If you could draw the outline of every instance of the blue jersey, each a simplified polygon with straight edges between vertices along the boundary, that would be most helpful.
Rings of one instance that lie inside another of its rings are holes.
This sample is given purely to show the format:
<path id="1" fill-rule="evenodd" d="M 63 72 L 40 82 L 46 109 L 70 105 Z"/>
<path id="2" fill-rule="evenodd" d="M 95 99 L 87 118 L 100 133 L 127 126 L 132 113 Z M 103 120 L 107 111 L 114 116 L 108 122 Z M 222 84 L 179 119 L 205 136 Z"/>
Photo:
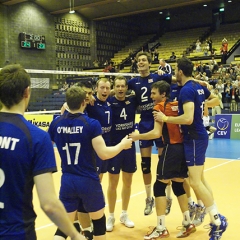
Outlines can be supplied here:
<path id="1" fill-rule="evenodd" d="M 98 120 L 101 125 L 102 129 L 102 137 L 104 138 L 106 145 L 109 145 L 110 143 L 110 133 L 112 125 L 112 112 L 111 105 L 108 100 L 104 102 L 99 100 L 96 96 L 95 98 L 96 100 L 95 101 L 93 106 L 92 107 L 89 103 L 86 108 L 86 112 L 87 112 L 89 117 L 94 119 Z"/>
<path id="2" fill-rule="evenodd" d="M 186 140 L 191 139 L 208 139 L 208 135 L 205 128 L 203 124 L 203 115 L 205 98 L 206 100 L 210 95 L 210 91 L 205 87 L 204 87 L 192 80 L 190 80 L 183 86 L 180 92 L 178 103 L 179 103 L 179 115 L 183 115 L 183 104 L 187 102 L 193 102 L 194 104 L 194 116 L 193 123 L 190 125 L 182 125 L 181 127 L 184 135 L 184 139 Z"/>
<path id="3" fill-rule="evenodd" d="M 136 94 L 137 100 L 141 113 L 141 120 L 153 120 L 152 110 L 154 106 L 152 99 L 150 98 L 151 94 L 151 85 L 155 82 L 162 80 L 164 80 L 170 84 L 171 84 L 171 81 L 172 75 L 168 74 L 161 75 L 155 74 L 150 74 L 149 76 L 145 77 L 137 77 L 129 80 L 128 83 L 128 88 L 134 90 L 135 94 Z"/>
<path id="4" fill-rule="evenodd" d="M 135 114 L 137 106 L 136 96 L 132 96 L 130 97 L 126 97 L 124 101 L 120 101 L 115 98 L 115 97 L 110 98 L 109 101 L 111 102 L 112 112 L 113 113 L 112 120 L 112 129 L 111 133 L 112 139 L 112 144 L 115 145 L 119 143 L 124 137 L 135 130 L 134 128 L 135 120 Z"/>
<path id="5" fill-rule="evenodd" d="M 96 180 L 100 180 L 96 171 L 95 153 L 92 144 L 92 139 L 102 134 L 101 125 L 97 120 L 90 118 L 84 114 L 79 113 L 75 114 L 68 113 L 61 116 L 53 120 L 49 128 L 49 133 L 53 142 L 55 142 L 61 157 L 61 165 L 63 174 L 68 173 L 85 177 L 88 177 Z"/>
<path id="6" fill-rule="evenodd" d="M 182 87 L 183 86 L 179 86 L 178 84 L 171 84 L 170 89 L 170 99 L 174 101 L 177 101 L 180 93 L 180 91 Z"/>
<path id="7" fill-rule="evenodd" d="M 49 136 L 46 132 L 31 124 L 20 114 L 0 113 L 0 240 L 12 240 L 16 239 L 21 240 L 31 239 L 36 239 L 35 228 L 34 222 L 36 217 L 36 215 L 33 209 L 32 200 L 33 196 L 32 191 L 34 183 L 33 178 L 37 175 L 56 171 L 56 164 L 52 144 Z"/>

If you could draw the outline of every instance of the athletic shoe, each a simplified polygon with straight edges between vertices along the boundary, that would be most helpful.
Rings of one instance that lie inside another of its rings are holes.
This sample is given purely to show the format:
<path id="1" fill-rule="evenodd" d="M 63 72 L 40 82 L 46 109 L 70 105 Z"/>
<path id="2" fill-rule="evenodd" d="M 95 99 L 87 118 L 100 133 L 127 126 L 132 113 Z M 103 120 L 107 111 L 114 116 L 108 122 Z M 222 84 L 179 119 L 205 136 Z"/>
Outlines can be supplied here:
<path id="1" fill-rule="evenodd" d="M 88 230 L 84 231 L 83 230 L 83 234 L 87 240 L 93 240 L 93 232 L 87 231 Z"/>
<path id="2" fill-rule="evenodd" d="M 183 238 L 189 236 L 190 234 L 195 232 L 196 230 L 195 226 L 193 225 L 195 224 L 187 224 L 189 225 L 185 226 L 184 225 L 176 229 L 181 230 L 177 235 L 176 237 L 179 238 Z"/>
<path id="3" fill-rule="evenodd" d="M 106 231 L 110 232 L 113 231 L 114 224 L 115 222 L 115 218 L 113 217 L 109 217 L 107 221 L 106 227 Z"/>
<path id="4" fill-rule="evenodd" d="M 211 223 L 210 226 L 211 230 L 209 234 L 210 238 L 209 240 L 217 240 L 221 239 L 223 233 L 225 232 L 228 225 L 227 219 L 222 215 L 219 214 L 219 215 L 221 222 L 220 226 L 216 226 L 216 225 Z"/>
<path id="5" fill-rule="evenodd" d="M 196 205 L 193 201 L 193 204 L 188 203 L 188 206 L 190 218 L 192 221 L 194 217 L 196 212 Z"/>
<path id="6" fill-rule="evenodd" d="M 144 237 L 145 240 L 152 240 L 160 238 L 167 238 L 169 237 L 169 233 L 167 229 L 165 228 L 162 230 L 160 230 L 155 227 L 153 227 Z"/>
<path id="7" fill-rule="evenodd" d="M 134 222 L 133 222 L 128 218 L 128 214 L 126 213 L 122 213 L 120 216 L 120 222 L 124 224 L 125 226 L 129 228 L 133 228 L 134 226 Z"/>
<path id="8" fill-rule="evenodd" d="M 203 207 L 199 205 L 196 204 L 196 213 L 194 218 L 193 223 L 195 226 L 199 226 L 203 223 L 205 215 L 206 215 L 206 211 L 205 207 Z"/>
<path id="9" fill-rule="evenodd" d="M 152 207 L 153 209 L 155 205 L 154 204 L 154 198 L 146 198 L 146 206 L 144 210 L 144 215 L 150 215 L 152 212 Z"/>
<path id="10" fill-rule="evenodd" d="M 166 198 L 167 203 L 165 213 L 165 215 L 168 215 L 170 212 L 172 204 L 172 199 L 168 198 Z"/>

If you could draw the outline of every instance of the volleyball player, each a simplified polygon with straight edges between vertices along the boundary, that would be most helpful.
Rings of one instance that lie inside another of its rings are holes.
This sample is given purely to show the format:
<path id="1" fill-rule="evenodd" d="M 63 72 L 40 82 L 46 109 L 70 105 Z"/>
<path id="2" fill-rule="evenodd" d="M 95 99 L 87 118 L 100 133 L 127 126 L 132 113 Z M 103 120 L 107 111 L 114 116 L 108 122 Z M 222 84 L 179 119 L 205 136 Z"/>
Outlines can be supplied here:
<path id="1" fill-rule="evenodd" d="M 209 213 L 211 221 L 210 226 L 211 230 L 209 234 L 211 240 L 219 240 L 226 229 L 228 224 L 226 218 L 222 215 L 220 215 L 214 202 L 212 191 L 204 178 L 204 171 L 205 155 L 208 144 L 208 135 L 202 121 L 205 100 L 208 99 L 208 107 L 213 107 L 219 104 L 219 99 L 206 88 L 197 83 L 192 80 L 193 64 L 189 59 L 185 58 L 177 59 L 177 65 L 175 71 L 177 81 L 183 86 L 180 92 L 179 99 L 179 116 L 175 117 L 167 116 L 161 112 L 154 112 L 154 117 L 157 121 L 176 124 L 181 124 L 184 137 L 184 147 L 186 160 L 188 167 L 190 184 L 195 193 L 195 195 L 201 199 L 206 208 L 206 212 Z"/>
<path id="2" fill-rule="evenodd" d="M 136 153 L 135 144 L 133 144 L 132 148 L 123 151 L 113 158 L 108 161 L 109 183 L 107 192 L 109 212 L 109 217 L 107 221 L 106 230 L 108 231 L 112 231 L 114 226 L 115 220 L 114 213 L 117 196 L 116 190 L 118 185 L 120 173 L 122 169 L 122 181 L 123 183 L 121 195 L 122 197 L 122 212 L 120 216 L 120 222 L 124 224 L 125 226 L 130 228 L 134 227 L 134 224 L 128 217 L 127 211 L 129 203 L 131 191 L 132 180 L 133 174 L 137 169 L 136 162 Z M 126 97 L 127 87 L 127 81 L 125 77 L 119 75 L 115 79 L 113 85 L 115 96 L 109 99 L 111 103 L 112 113 L 112 122 L 111 139 L 111 143 L 114 145 L 119 143 L 123 137 L 134 131 L 135 118 L 135 114 L 137 106 L 136 97 L 134 96 Z"/>
<path id="3" fill-rule="evenodd" d="M 36 240 L 35 223 L 36 215 L 33 209 L 32 200 L 33 196 L 32 191 L 34 183 L 35 184 L 41 207 L 48 217 L 68 236 L 75 240 L 82 240 L 86 239 L 78 233 L 69 219 L 65 210 L 62 204 L 58 199 L 55 193 L 52 176 L 52 172 L 56 172 L 56 164 L 51 141 L 47 133 L 28 122 L 23 116 L 29 102 L 31 93 L 30 84 L 30 77 L 24 69 L 19 65 L 9 65 L 1 69 L 0 74 L 0 100 L 2 107 L 0 114 L 0 212 L 0 240 Z"/>
<path id="4" fill-rule="evenodd" d="M 137 60 L 138 70 L 141 76 L 132 79 L 128 81 L 128 88 L 134 91 L 136 95 L 138 104 L 140 108 L 141 114 L 140 116 L 141 118 L 139 125 L 139 129 L 140 133 L 144 133 L 149 131 L 153 129 L 154 125 L 154 120 L 152 114 L 153 102 L 150 97 L 151 93 L 151 86 L 154 82 L 162 80 L 166 81 L 170 84 L 172 79 L 172 75 L 168 74 L 159 75 L 150 73 L 150 67 L 152 60 L 151 56 L 146 52 L 141 52 L 136 55 Z M 148 215 L 152 213 L 152 209 L 154 205 L 154 200 L 152 197 L 152 188 L 151 181 L 152 183 L 151 166 L 151 153 L 154 140 L 141 140 L 139 142 L 142 162 L 141 163 L 142 170 L 143 174 L 143 178 L 145 186 L 147 198 L 146 199 L 146 206 L 144 210 L 144 214 Z M 158 149 L 158 155 L 161 155 L 162 149 L 164 145 L 161 139 L 155 139 L 155 143 Z"/>
<path id="5" fill-rule="evenodd" d="M 86 104 L 90 104 L 89 103 L 91 100 L 93 96 L 92 97 L 93 93 L 93 87 L 91 83 L 92 82 L 87 81 L 83 81 L 85 80 L 81 81 L 75 84 L 75 86 L 79 86 L 80 87 L 84 90 L 86 94 L 86 98 L 85 100 Z M 62 107 L 61 110 L 61 114 L 63 114 L 69 112 L 69 108 L 66 102 L 65 102 Z"/>
<path id="6" fill-rule="evenodd" d="M 118 154 L 124 149 L 129 149 L 132 145 L 132 140 L 126 137 L 122 139 L 120 143 L 111 147 L 107 147 L 102 137 L 102 128 L 100 124 L 97 120 L 90 118 L 85 114 L 83 112 L 85 108 L 85 101 L 86 93 L 79 87 L 73 86 L 67 90 L 66 95 L 67 104 L 69 108 L 70 112 L 57 118 L 50 124 L 49 131 L 52 141 L 56 143 L 62 162 L 62 174 L 60 193 L 60 199 L 62 200 L 71 220 L 73 221 L 80 203 L 89 214 L 92 220 L 94 232 L 94 239 L 98 240 L 102 239 L 106 239 L 106 219 L 104 213 L 105 202 L 101 185 L 96 169 L 95 160 L 95 151 L 102 160 L 105 160 L 111 158 Z"/>
<path id="7" fill-rule="evenodd" d="M 102 127 L 102 136 L 107 146 L 111 146 L 110 139 L 110 133 L 112 125 L 112 112 L 111 105 L 108 100 L 108 98 L 110 94 L 111 88 L 111 84 L 109 79 L 105 78 L 101 78 L 97 81 L 96 86 L 96 93 L 95 100 L 93 105 L 88 104 L 86 108 L 87 113 L 89 117 L 95 119 L 99 121 Z M 97 156 L 96 155 L 97 163 L 97 171 L 99 174 L 100 180 L 102 180 L 103 174 L 107 172 L 107 167 L 108 163 L 107 161 L 103 161 Z"/>
<path id="8" fill-rule="evenodd" d="M 196 231 L 195 227 L 192 223 L 188 208 L 188 201 L 183 185 L 184 180 L 187 176 L 187 167 L 184 155 L 183 138 L 180 128 L 178 124 L 163 124 L 155 121 L 154 125 L 154 129 L 146 133 L 139 134 L 136 131 L 129 135 L 134 141 L 141 139 L 146 140 L 158 138 L 162 135 L 165 145 L 162 155 L 159 158 L 157 169 L 157 178 L 154 187 L 154 192 L 157 216 L 157 227 L 153 228 L 149 233 L 144 236 L 144 239 L 154 239 L 165 238 L 170 236 L 165 224 L 165 213 L 167 202 L 165 190 L 168 184 L 172 181 L 172 185 L 173 191 L 177 198 L 183 215 L 182 227 L 181 231 L 177 234 L 177 238 L 182 238 L 187 236 Z M 160 110 L 169 116 L 178 116 L 178 102 L 169 99 L 170 91 L 170 85 L 164 81 L 160 81 L 152 84 L 151 89 L 151 97 L 155 103 L 154 110 L 156 111 Z"/>
<path id="9" fill-rule="evenodd" d="M 74 223 L 74 225 L 79 232 L 82 230 L 83 235 L 89 240 L 92 240 L 93 238 L 92 226 L 90 217 L 89 216 L 89 215 L 83 207 L 82 209 L 82 205 L 80 205 L 77 212 Z M 91 82 L 83 80 L 79 82 L 74 85 L 77 86 L 81 87 L 84 92 L 86 93 L 86 97 L 85 99 L 86 105 L 90 103 L 90 102 L 93 97 L 93 88 Z M 61 114 L 68 113 L 70 110 L 67 104 L 67 102 L 65 102 L 62 107 L 61 110 Z M 55 235 L 56 236 L 62 237 L 62 239 L 66 239 L 68 237 L 58 229 L 57 228 Z M 85 109 L 84 112 L 86 113 Z"/>

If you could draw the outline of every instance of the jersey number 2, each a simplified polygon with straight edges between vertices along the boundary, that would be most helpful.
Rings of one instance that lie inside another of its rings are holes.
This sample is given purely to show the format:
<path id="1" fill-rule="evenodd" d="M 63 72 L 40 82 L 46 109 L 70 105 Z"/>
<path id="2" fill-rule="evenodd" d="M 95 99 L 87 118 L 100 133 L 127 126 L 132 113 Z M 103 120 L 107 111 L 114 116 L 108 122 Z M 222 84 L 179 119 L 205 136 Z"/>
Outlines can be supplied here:
<path id="1" fill-rule="evenodd" d="M 3 185 L 5 180 L 5 176 L 4 172 L 0 167 L 0 189 Z M 3 209 L 4 207 L 4 203 L 2 202 L 0 202 L 0 209 Z"/>

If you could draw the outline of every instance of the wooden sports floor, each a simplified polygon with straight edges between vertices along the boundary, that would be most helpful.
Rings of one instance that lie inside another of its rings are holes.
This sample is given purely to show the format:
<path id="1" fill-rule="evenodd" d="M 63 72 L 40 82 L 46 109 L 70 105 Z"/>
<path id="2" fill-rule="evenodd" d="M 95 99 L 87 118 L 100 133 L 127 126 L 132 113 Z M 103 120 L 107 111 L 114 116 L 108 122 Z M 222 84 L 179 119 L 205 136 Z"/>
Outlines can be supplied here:
<path id="1" fill-rule="evenodd" d="M 227 217 L 229 225 L 226 232 L 223 235 L 222 240 L 239 240 L 238 232 L 240 211 L 240 195 L 239 186 L 240 164 L 240 140 L 232 140 L 214 139 L 209 141 L 205 170 L 205 176 L 213 190 L 215 201 L 221 214 Z M 138 165 L 138 169 L 133 178 L 132 192 L 128 211 L 129 217 L 135 224 L 135 227 L 130 229 L 120 223 L 119 218 L 121 211 L 121 181 L 119 182 L 118 193 L 118 199 L 116 205 L 115 216 L 116 220 L 113 232 L 107 233 L 107 239 L 112 240 L 135 240 L 143 239 L 143 237 L 148 231 L 150 226 L 156 226 L 156 215 L 155 211 L 149 216 L 144 216 L 143 212 L 145 205 L 145 192 L 140 165 L 140 154 L 137 152 Z M 34 202 L 35 210 L 38 216 L 36 222 L 36 228 L 38 240 L 52 240 L 56 228 L 41 210 L 38 200 L 34 189 Z M 181 225 L 182 217 L 176 198 L 172 192 L 173 202 L 170 214 L 166 218 L 166 225 L 170 234 L 169 240 L 175 239 L 178 232 L 177 227 Z M 208 234 L 209 230 L 203 227 L 209 223 L 209 216 L 207 215 L 203 224 L 197 228 L 196 232 L 190 235 L 187 239 L 192 240 L 205 240 L 209 239 Z M 57 195 L 60 183 L 61 171 L 53 174 L 56 190 Z M 153 152 L 152 161 L 152 172 L 155 173 L 157 161 L 157 155 Z M 108 183 L 108 174 L 104 175 L 102 184 L 105 195 Z M 56 151 L 57 162 L 59 167 L 59 157 Z M 108 218 L 108 209 L 106 205 L 105 213 Z M 155 176 L 153 178 L 155 182 Z M 195 196 L 193 195 L 194 201 Z"/>

